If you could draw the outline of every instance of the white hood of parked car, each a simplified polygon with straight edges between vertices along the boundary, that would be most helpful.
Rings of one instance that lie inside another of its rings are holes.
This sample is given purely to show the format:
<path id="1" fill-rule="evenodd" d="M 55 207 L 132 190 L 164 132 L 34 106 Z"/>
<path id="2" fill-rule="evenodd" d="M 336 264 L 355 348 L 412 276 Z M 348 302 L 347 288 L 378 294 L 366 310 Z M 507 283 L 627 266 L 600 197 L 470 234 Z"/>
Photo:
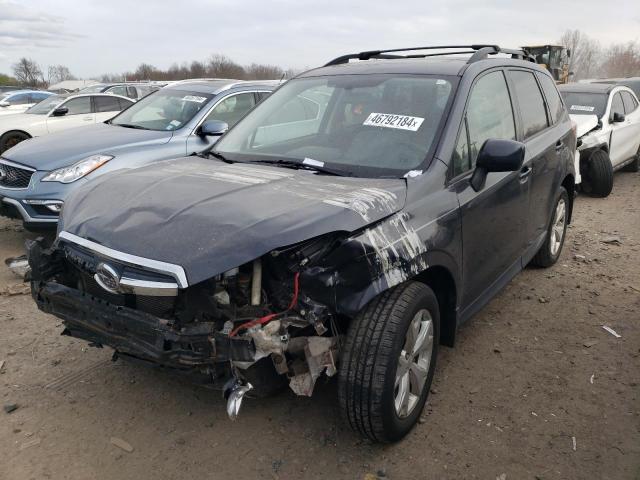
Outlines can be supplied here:
<path id="1" fill-rule="evenodd" d="M 19 113 L 12 115 L 8 115 L 0 117 L 0 134 L 10 130 L 22 129 L 43 121 L 46 121 L 47 116 L 45 115 L 30 114 L 24 113 Z"/>
<path id="2" fill-rule="evenodd" d="M 583 136 L 595 128 L 598 124 L 598 119 L 597 115 L 573 115 L 573 114 L 569 117 L 577 124 L 577 139 Z"/>

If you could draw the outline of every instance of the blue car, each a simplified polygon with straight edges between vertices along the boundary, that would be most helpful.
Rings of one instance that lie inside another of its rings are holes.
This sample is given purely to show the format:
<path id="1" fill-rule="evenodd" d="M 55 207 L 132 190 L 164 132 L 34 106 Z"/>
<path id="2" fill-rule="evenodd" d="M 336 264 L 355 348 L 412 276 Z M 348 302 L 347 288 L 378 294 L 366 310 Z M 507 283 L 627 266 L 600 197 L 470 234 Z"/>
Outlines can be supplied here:
<path id="1" fill-rule="evenodd" d="M 105 173 L 120 169 L 134 168 L 153 162 L 198 153 L 210 147 L 228 127 L 232 126 L 278 85 L 279 81 L 258 81 L 254 82 L 216 79 L 181 81 L 173 84 L 149 95 L 122 112 L 111 120 L 25 141 L 4 152 L 0 158 L 0 215 L 22 219 L 27 229 L 55 227 L 59 214 L 69 191 L 76 186 Z"/>

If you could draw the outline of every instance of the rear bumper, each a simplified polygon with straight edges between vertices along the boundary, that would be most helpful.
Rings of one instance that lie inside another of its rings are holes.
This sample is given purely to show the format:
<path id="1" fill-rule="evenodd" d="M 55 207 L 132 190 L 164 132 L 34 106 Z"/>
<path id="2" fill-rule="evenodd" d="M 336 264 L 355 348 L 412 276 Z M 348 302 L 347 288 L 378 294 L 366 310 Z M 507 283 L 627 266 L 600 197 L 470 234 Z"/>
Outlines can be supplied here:
<path id="1" fill-rule="evenodd" d="M 51 282 L 32 282 L 32 294 L 40 310 L 61 318 L 66 328 L 63 333 L 99 345 L 106 345 L 123 354 L 159 365 L 183 370 L 196 369 L 202 370 L 230 360 L 241 361 L 252 361 L 255 354 L 255 347 L 252 341 L 232 338 L 214 331 L 214 326 L 209 323 L 193 323 L 176 329 L 169 321 L 141 311 L 114 305 L 75 289 Z"/>

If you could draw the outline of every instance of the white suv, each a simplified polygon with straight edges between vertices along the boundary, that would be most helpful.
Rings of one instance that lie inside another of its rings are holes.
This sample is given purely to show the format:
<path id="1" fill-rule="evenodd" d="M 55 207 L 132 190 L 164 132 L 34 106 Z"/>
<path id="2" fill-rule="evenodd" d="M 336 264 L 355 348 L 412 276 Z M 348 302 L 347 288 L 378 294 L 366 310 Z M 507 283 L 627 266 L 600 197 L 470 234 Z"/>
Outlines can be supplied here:
<path id="1" fill-rule="evenodd" d="M 640 103 L 634 92 L 629 87 L 613 84 L 579 84 L 575 83 L 558 86 L 572 119 L 576 123 L 579 146 L 579 168 L 582 191 L 589 195 L 597 197 L 607 197 L 613 188 L 613 171 L 621 170 L 637 172 L 639 168 L 640 156 Z"/>

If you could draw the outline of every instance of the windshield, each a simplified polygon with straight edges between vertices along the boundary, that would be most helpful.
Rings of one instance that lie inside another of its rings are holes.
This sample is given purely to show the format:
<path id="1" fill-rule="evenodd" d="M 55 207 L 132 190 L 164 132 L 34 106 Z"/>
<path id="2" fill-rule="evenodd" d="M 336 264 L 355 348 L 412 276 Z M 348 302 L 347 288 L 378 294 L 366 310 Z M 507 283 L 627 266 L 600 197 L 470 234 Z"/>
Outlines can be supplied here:
<path id="1" fill-rule="evenodd" d="M 95 85 L 89 86 L 84 88 L 79 91 L 79 93 L 101 93 L 106 87 L 106 85 L 102 84 L 97 84 Z"/>
<path id="2" fill-rule="evenodd" d="M 43 115 L 48 114 L 51 110 L 55 108 L 63 102 L 67 98 L 59 95 L 52 95 L 38 103 L 32 107 L 27 110 L 26 113 L 33 114 L 39 114 Z"/>
<path id="3" fill-rule="evenodd" d="M 536 63 L 540 64 L 549 65 L 550 61 L 549 53 L 549 49 L 546 47 L 538 47 L 536 48 L 529 48 L 528 50 L 531 55 L 533 55 L 536 60 Z"/>
<path id="4" fill-rule="evenodd" d="M 565 103 L 568 107 L 570 114 L 585 115 L 597 115 L 600 119 L 604 114 L 606 109 L 607 99 L 607 95 L 603 93 L 593 93 L 575 92 L 561 91 L 561 94 L 564 99 Z"/>
<path id="5" fill-rule="evenodd" d="M 160 90 L 145 97 L 120 114 L 110 122 L 114 125 L 119 125 L 159 131 L 171 131 L 179 129 L 186 124 L 201 110 L 205 107 L 213 95 L 198 92 L 170 89 L 168 90 Z"/>
<path id="6" fill-rule="evenodd" d="M 420 75 L 379 74 L 375 75 L 351 75 L 295 79 L 289 82 L 266 99 L 216 143 L 216 152 L 231 160 L 246 161 L 291 161 L 312 166 L 326 166 L 345 175 L 368 176 L 401 176 L 422 164 L 430 151 L 442 123 L 443 115 L 452 91 L 451 79 Z"/>

